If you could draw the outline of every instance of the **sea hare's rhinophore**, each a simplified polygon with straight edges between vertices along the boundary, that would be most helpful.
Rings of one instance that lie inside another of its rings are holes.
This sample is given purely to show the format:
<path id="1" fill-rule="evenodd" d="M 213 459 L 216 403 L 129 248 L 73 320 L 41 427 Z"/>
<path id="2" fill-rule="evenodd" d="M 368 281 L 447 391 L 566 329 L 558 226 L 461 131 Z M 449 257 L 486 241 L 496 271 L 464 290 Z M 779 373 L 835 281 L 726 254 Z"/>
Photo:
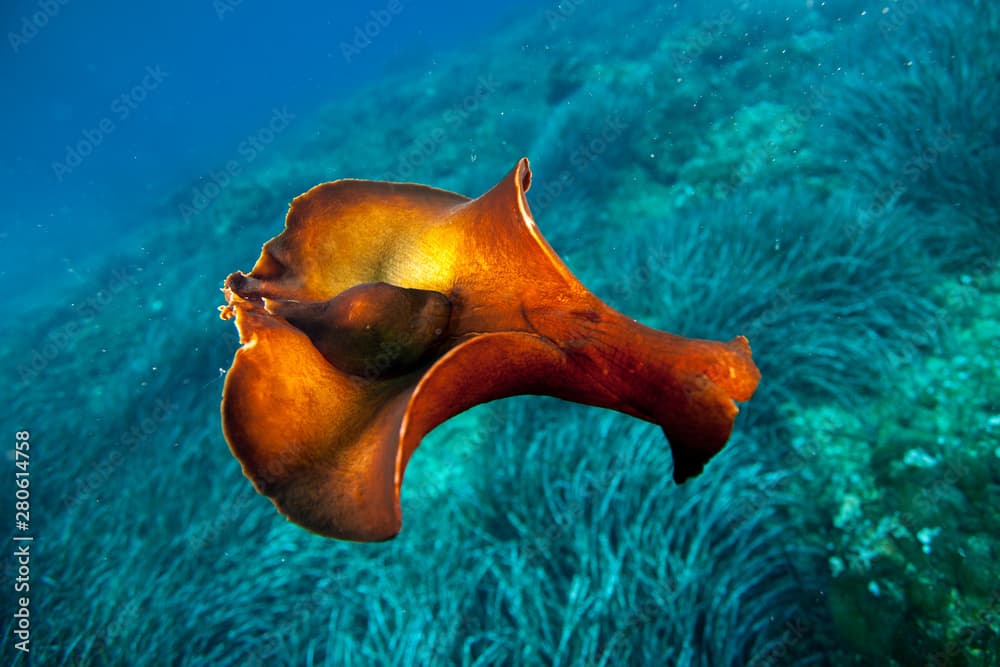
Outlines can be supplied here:
<path id="1" fill-rule="evenodd" d="M 247 477 L 293 521 L 324 536 L 361 541 L 386 540 L 396 535 L 401 527 L 400 490 L 406 464 L 424 435 L 443 421 L 477 404 L 518 394 L 542 394 L 613 409 L 660 425 L 671 444 L 678 483 L 696 474 L 727 442 L 737 410 L 734 401 L 748 401 L 760 379 L 745 337 L 724 343 L 686 338 L 648 328 L 608 307 L 582 286 L 539 233 L 525 197 L 532 175 L 524 158 L 497 186 L 477 199 L 419 185 L 345 179 L 320 185 L 293 200 L 283 233 L 265 244 L 253 271 L 228 276 L 222 317 L 235 319 L 242 340 L 225 383 L 222 407 L 223 432 Z"/>

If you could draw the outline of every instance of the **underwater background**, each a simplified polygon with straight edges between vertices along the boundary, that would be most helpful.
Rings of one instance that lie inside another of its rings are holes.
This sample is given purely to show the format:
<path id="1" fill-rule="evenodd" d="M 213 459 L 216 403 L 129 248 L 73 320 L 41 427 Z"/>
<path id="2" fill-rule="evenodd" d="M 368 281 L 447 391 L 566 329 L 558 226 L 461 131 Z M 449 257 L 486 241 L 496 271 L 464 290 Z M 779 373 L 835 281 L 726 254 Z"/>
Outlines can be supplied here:
<path id="1" fill-rule="evenodd" d="M 3 3 L 3 190 L 7 207 L 0 237 L 6 304 L 0 343 L 5 394 L 3 613 L 2 665 L 1000 665 L 1000 6 L 986 1 L 600 2 L 585 0 L 485 4 L 404 0 L 328 4 L 212 0 L 164 4 L 40 0 Z M 235 326 L 217 318 L 224 276 L 253 265 L 262 242 L 280 232 L 289 200 L 317 183 L 344 177 L 420 182 L 477 197 L 524 155 L 532 160 L 531 206 L 541 231 L 578 277 L 608 304 L 648 325 L 693 337 L 748 336 L 764 378 L 726 446 L 699 477 L 677 487 L 661 429 L 620 414 L 545 398 L 519 397 L 477 407 L 432 431 L 408 467 L 402 534 L 386 544 L 356 544 L 323 539 L 287 522 L 246 480 L 221 435 L 219 409 L 224 374 L 239 344 Z M 29 468 L 16 450 L 30 432 L 30 527 L 16 524 L 17 472 Z M 18 649 L 20 596 L 30 596 L 30 655 Z M 27 579 L 16 554 L 26 532 L 33 538 Z"/>

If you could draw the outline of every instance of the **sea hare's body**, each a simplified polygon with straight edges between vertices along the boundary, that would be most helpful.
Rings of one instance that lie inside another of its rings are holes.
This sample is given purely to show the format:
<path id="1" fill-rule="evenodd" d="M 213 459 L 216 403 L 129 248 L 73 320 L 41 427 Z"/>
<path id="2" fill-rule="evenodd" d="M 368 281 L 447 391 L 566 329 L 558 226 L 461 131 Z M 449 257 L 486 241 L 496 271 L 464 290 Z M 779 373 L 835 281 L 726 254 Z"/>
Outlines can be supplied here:
<path id="1" fill-rule="evenodd" d="M 425 433 L 455 414 L 483 402 L 519 394 L 544 394 L 618 410 L 661 425 L 672 446 L 678 482 L 696 474 L 727 441 L 737 409 L 733 402 L 749 400 L 760 378 L 743 337 L 725 343 L 687 339 L 645 327 L 606 306 L 581 285 L 538 233 L 524 195 L 531 181 L 526 159 L 494 188 L 476 200 L 418 185 L 346 180 L 320 185 L 293 201 L 284 233 L 267 243 L 251 274 L 236 273 L 227 278 L 224 317 L 236 319 L 243 344 L 227 377 L 222 408 L 224 432 L 247 475 L 290 519 L 325 536 L 366 541 L 392 538 L 401 526 L 400 489 L 406 464 Z"/>

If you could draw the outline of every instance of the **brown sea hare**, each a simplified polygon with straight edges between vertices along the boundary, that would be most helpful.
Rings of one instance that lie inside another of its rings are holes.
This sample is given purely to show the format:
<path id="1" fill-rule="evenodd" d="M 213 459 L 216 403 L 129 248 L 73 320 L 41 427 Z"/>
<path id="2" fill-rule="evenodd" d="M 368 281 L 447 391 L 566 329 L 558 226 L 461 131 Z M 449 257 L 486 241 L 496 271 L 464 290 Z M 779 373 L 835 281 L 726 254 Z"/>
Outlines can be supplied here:
<path id="1" fill-rule="evenodd" d="M 443 421 L 477 404 L 518 394 L 541 394 L 613 409 L 661 425 L 672 449 L 678 483 L 696 474 L 727 442 L 737 410 L 734 401 L 749 400 L 760 379 L 745 337 L 724 342 L 689 339 L 652 329 L 611 309 L 583 287 L 543 239 L 531 215 L 525 195 L 532 175 L 524 158 L 498 185 L 477 199 L 416 184 L 342 180 L 316 186 L 292 202 L 283 233 L 266 243 L 251 273 L 236 272 L 226 279 L 223 318 L 235 318 L 242 345 L 226 378 L 222 406 L 223 431 L 246 476 L 293 521 L 320 534 L 341 539 L 372 541 L 393 538 L 401 528 L 401 485 L 406 465 L 424 435 Z"/>

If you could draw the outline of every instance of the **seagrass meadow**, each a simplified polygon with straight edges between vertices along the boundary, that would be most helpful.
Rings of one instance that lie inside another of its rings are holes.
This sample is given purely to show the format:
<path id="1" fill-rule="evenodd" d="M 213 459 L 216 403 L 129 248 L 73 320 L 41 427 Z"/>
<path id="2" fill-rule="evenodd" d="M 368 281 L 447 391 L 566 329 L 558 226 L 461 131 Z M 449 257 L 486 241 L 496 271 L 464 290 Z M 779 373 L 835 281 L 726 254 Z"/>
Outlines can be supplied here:
<path id="1" fill-rule="evenodd" d="M 577 0 L 533 5 L 470 46 L 388 68 L 357 91 L 305 112 L 237 170 L 222 159 L 127 216 L 143 220 L 114 251 L 102 252 L 68 284 L 19 305 L 0 342 L 8 388 L 6 429 L 31 431 L 31 653 L 15 648 L 17 560 L 4 558 L 3 665 L 562 665 L 663 665 L 714 667 L 801 665 L 1000 666 L 1000 85 L 1000 6 L 992 2 L 720 2 L 661 4 Z M 223 278 L 235 269 L 250 270 L 263 240 L 280 233 L 289 200 L 318 183 L 344 177 L 423 183 L 472 196 L 483 193 L 524 154 L 535 176 L 527 196 L 539 228 L 574 273 L 605 302 L 645 324 L 687 336 L 722 340 L 747 335 L 763 380 L 741 411 L 731 441 L 697 478 L 675 485 L 670 450 L 659 428 L 624 415 L 547 398 L 517 397 L 478 406 L 432 431 L 412 459 L 403 493 L 404 528 L 392 542 L 361 544 L 324 539 L 287 522 L 245 479 L 219 428 L 223 377 L 239 344 L 236 328 L 218 318 Z M 3 458 L 3 498 L 15 498 L 15 457 Z M 17 535 L 13 501 L 2 517 L 7 535 Z"/>

